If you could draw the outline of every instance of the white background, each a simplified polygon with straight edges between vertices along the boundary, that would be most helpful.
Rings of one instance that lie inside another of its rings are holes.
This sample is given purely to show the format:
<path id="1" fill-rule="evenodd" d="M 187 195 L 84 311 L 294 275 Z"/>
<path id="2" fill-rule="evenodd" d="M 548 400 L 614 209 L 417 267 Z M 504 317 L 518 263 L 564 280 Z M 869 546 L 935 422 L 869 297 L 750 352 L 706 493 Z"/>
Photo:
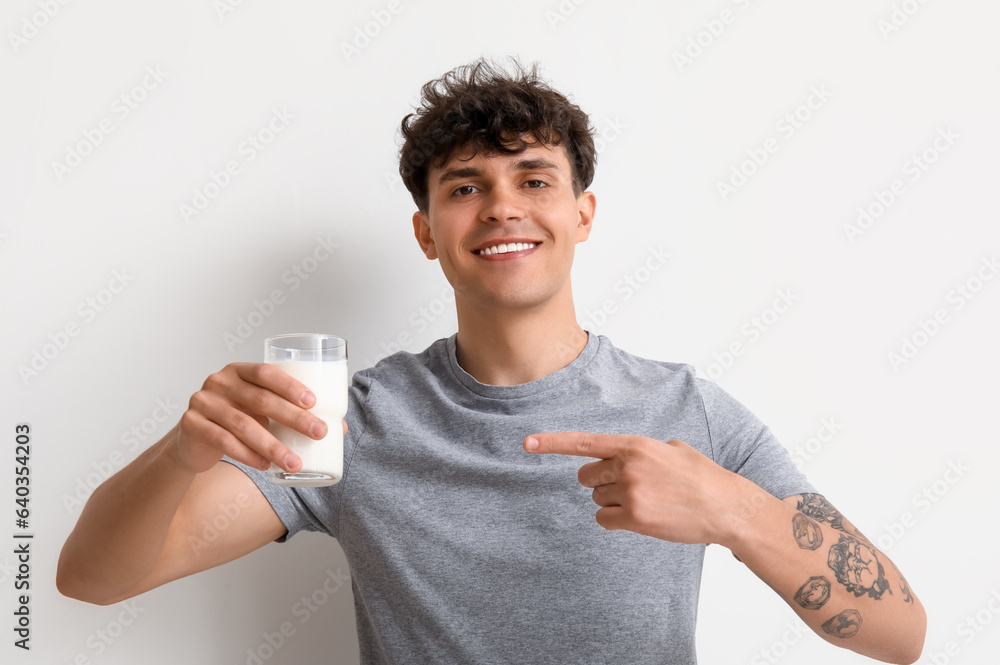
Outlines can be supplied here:
<path id="1" fill-rule="evenodd" d="M 271 663 L 358 663 L 353 600 L 346 584 L 302 623 L 292 608 L 346 564 L 337 542 L 312 533 L 137 597 L 130 616 L 122 606 L 96 607 L 60 596 L 54 586 L 56 559 L 94 479 L 132 459 L 170 428 L 207 376 L 233 360 L 259 360 L 266 335 L 299 330 L 329 331 L 348 338 L 355 372 L 398 347 L 415 353 L 456 328 L 441 269 L 420 254 L 409 224 L 414 205 L 396 173 L 397 128 L 426 81 L 479 56 L 521 55 L 586 111 L 603 136 L 595 182 L 598 210 L 591 238 L 578 247 L 573 276 L 579 321 L 637 356 L 692 363 L 747 405 L 776 432 L 820 491 L 891 555 L 927 608 L 930 623 L 922 662 L 986 663 L 1000 648 L 997 558 L 995 468 L 1000 284 L 988 262 L 1000 249 L 996 200 L 1000 56 L 996 34 L 1000 5 L 986 0 L 808 3 L 786 0 L 638 3 L 400 1 L 393 15 L 385 2 L 246 1 L 227 12 L 208 0 L 151 4 L 104 0 L 60 5 L 16 0 L 3 9 L 0 240 L 0 309 L 3 319 L 0 553 L 1 660 L 31 663 L 245 663 L 254 649 Z M 727 552 L 708 548 L 697 639 L 701 663 L 870 663 L 795 629 L 794 613 Z M 19 422 L 32 425 L 31 653 L 13 647 L 14 426 Z M 244 141 L 267 128 L 277 108 L 295 116 L 251 162 Z M 876 220 L 849 238 L 861 206 L 877 211 L 895 179 L 899 193 Z M 287 620 L 296 631 L 275 653 L 260 645 Z M 232 159 L 241 169 L 221 190 L 205 186 Z M 193 204 L 196 190 L 213 196 L 205 209 L 185 221 L 179 206 Z M 737 168 L 753 174 L 725 197 L 718 188 Z M 277 288 L 285 298 L 265 316 L 250 315 Z M 329 260 L 312 262 L 318 237 L 338 246 Z M 744 163 L 770 139 L 777 148 L 762 165 Z M 781 289 L 795 298 L 784 313 L 768 311 Z M 665 266 L 645 267 L 653 248 L 672 255 Z M 920 330 L 938 309 L 947 319 L 931 335 Z M 298 284 L 284 275 L 296 267 L 314 269 Z M 241 317 L 257 323 L 235 344 Z M 132 427 L 146 428 L 141 446 L 126 436 Z M 901 363 L 904 336 L 919 345 Z M 177 407 L 165 420 L 156 400 Z M 733 342 L 742 344 L 740 356 L 724 357 Z M 752 337 L 753 316 L 767 323 Z M 114 131 L 95 134 L 106 117 Z"/>

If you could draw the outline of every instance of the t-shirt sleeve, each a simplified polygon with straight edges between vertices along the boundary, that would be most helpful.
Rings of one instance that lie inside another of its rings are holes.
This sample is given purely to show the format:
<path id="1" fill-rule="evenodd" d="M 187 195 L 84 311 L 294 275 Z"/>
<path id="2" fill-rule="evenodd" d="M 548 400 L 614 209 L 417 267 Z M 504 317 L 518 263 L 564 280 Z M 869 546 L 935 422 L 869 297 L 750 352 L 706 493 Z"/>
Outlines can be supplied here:
<path id="1" fill-rule="evenodd" d="M 796 467 L 786 450 L 769 429 L 752 412 L 712 381 L 701 378 L 696 378 L 704 406 L 714 460 L 721 466 L 750 480 L 774 496 L 780 499 L 800 493 L 815 493 L 816 490 Z"/>
<path id="2" fill-rule="evenodd" d="M 348 424 L 348 432 L 344 438 L 344 474 L 339 482 L 326 487 L 308 488 L 288 487 L 271 483 L 266 472 L 248 466 L 227 456 L 221 459 L 242 470 L 254 482 L 275 511 L 288 532 L 274 542 L 285 542 L 299 531 L 318 531 L 339 539 L 339 515 L 350 473 L 350 466 L 359 443 L 365 432 L 365 405 L 372 381 L 363 371 L 354 374 L 348 393 L 348 409 L 345 419 Z M 341 426 L 340 423 L 328 423 L 328 427 Z"/>

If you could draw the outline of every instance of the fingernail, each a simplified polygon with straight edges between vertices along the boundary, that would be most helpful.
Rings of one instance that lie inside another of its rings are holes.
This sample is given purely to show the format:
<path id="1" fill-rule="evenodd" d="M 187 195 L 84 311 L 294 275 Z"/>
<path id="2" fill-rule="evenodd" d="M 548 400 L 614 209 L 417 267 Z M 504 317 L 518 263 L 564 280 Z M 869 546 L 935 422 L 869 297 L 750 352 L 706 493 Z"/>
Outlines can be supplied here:
<path id="1" fill-rule="evenodd" d="M 528 437 L 525 442 L 525 446 L 527 450 L 533 450 L 537 449 L 539 444 L 538 440 L 533 437 Z"/>
<path id="2" fill-rule="evenodd" d="M 290 453 L 285 456 L 284 461 L 285 469 L 290 472 L 298 463 L 299 459 L 296 455 Z"/>
<path id="3" fill-rule="evenodd" d="M 314 394 L 308 391 L 302 394 L 301 400 L 302 404 L 307 407 L 310 407 L 315 404 L 316 399 Z"/>
<path id="4" fill-rule="evenodd" d="M 327 433 L 327 428 L 325 424 L 321 422 L 315 422 L 310 426 L 310 431 L 313 438 L 320 439 L 324 437 Z"/>

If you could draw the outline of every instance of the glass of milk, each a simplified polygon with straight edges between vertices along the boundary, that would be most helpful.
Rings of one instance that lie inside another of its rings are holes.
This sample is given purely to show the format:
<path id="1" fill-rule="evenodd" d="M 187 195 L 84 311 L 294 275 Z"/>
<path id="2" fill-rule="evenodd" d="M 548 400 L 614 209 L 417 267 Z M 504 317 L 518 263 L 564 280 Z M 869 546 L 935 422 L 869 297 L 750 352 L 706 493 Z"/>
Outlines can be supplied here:
<path id="1" fill-rule="evenodd" d="M 347 413 L 348 392 L 347 341 L 332 335 L 312 333 L 295 333 L 275 336 L 265 340 L 265 362 L 276 366 L 305 385 L 316 397 L 316 403 L 309 410 L 328 425 L 328 433 L 323 439 L 317 440 L 274 421 L 269 420 L 269 432 L 301 458 L 303 467 L 298 472 L 290 473 L 273 464 L 268 473 L 270 481 L 279 485 L 302 487 L 328 486 L 337 483 L 343 475 L 343 431 L 341 421 Z"/>

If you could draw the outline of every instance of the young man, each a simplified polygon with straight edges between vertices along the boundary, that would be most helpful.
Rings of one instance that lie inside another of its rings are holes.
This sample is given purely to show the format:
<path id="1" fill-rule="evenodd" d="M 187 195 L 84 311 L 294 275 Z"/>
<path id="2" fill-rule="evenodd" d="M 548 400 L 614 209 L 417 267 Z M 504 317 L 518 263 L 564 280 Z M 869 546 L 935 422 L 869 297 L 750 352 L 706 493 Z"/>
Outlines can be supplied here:
<path id="1" fill-rule="evenodd" d="M 271 485 L 263 471 L 272 462 L 292 471 L 300 461 L 266 431 L 268 417 L 320 438 L 327 427 L 307 410 L 314 400 L 306 387 L 267 364 L 235 363 L 210 376 L 170 434 L 94 492 L 60 557 L 58 584 L 63 594 L 104 605 L 227 561 L 303 530 L 324 531 L 339 540 L 350 564 L 362 663 L 616 662 L 693 664 L 697 599 L 705 544 L 722 544 L 782 597 L 816 633 L 831 643 L 892 663 L 913 663 L 922 651 L 925 612 L 897 568 L 806 482 L 765 425 L 713 383 L 696 377 L 691 366 L 636 358 L 578 326 L 569 276 L 576 244 L 589 238 L 596 199 L 587 189 L 593 176 L 595 152 L 587 115 L 528 70 L 510 75 L 481 60 L 425 85 L 423 106 L 404 120 L 400 172 L 418 207 L 412 221 L 416 238 L 427 259 L 437 259 L 454 289 L 459 331 L 416 355 L 402 352 L 354 375 L 345 429 L 345 476 L 330 488 L 295 489 Z M 231 528 L 208 548 L 193 552 L 187 539 L 240 491 L 252 497 Z"/>

